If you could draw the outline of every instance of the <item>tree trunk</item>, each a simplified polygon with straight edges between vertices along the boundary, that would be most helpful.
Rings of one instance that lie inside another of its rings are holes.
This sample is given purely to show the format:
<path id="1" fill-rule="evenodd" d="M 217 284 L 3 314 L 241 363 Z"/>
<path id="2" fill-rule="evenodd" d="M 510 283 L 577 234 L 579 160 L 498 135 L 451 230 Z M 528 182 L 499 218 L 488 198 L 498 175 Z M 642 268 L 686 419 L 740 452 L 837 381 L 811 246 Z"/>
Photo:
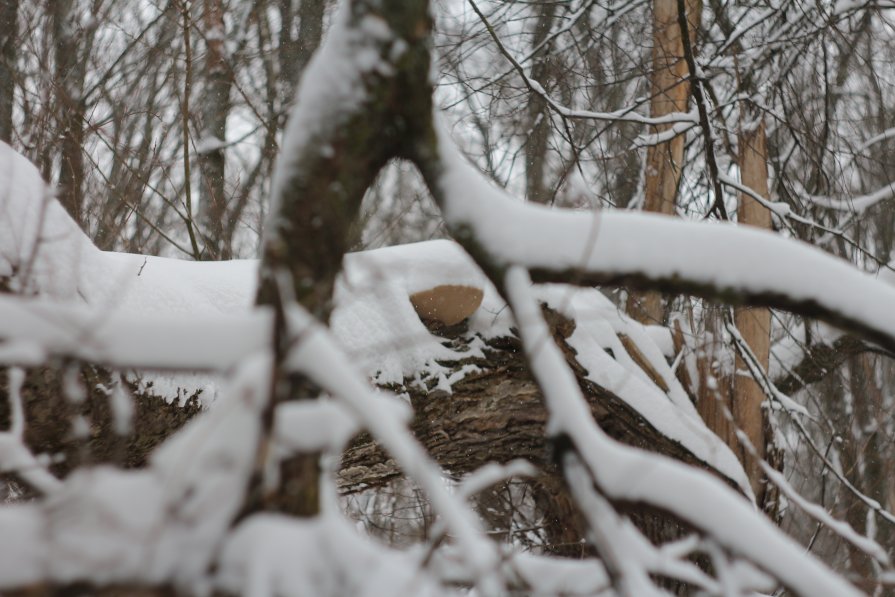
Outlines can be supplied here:
<path id="1" fill-rule="evenodd" d="M 276 315 L 274 337 L 276 365 L 270 406 L 264 414 L 263 425 L 269 437 L 275 405 L 281 401 L 314 398 L 314 388 L 283 373 L 279 365 L 288 353 L 293 339 L 286 327 L 282 305 L 293 297 L 320 321 L 329 322 L 334 286 L 345 253 L 351 248 L 357 232 L 355 224 L 364 195 L 383 166 L 394 157 L 408 156 L 419 133 L 432 119 L 431 87 L 427 83 L 432 62 L 427 44 L 432 24 L 427 1 L 385 0 L 374 5 L 356 3 L 346 27 L 357 28 L 366 19 L 381 19 L 394 33 L 396 38 L 414 42 L 400 54 L 400 73 L 386 75 L 382 69 L 362 71 L 365 98 L 345 110 L 339 88 L 330 89 L 333 114 L 319 114 L 310 135 L 303 129 L 308 123 L 290 121 L 283 144 L 288 149 L 279 156 L 273 187 L 272 211 L 265 237 L 257 304 L 272 306 Z M 318 470 L 316 466 L 296 465 L 302 473 L 292 486 L 299 509 L 295 514 L 312 515 L 318 513 Z M 271 502 L 262 492 L 259 469 L 246 502 L 247 512 Z M 374 51 L 386 58 L 396 53 L 387 40 L 376 40 Z M 298 103 L 306 82 L 299 84 Z M 302 115 L 299 104 L 292 117 Z M 258 448 L 262 456 L 267 448 L 263 444 Z"/>
<path id="2" fill-rule="evenodd" d="M 83 227 L 82 215 L 84 171 L 83 152 L 85 108 L 82 96 L 86 65 L 81 58 L 79 39 L 81 33 L 77 30 L 79 19 L 74 0 L 54 0 L 51 4 L 55 60 L 55 79 L 58 116 L 59 120 L 59 134 L 61 141 L 59 185 L 59 201 L 77 223 Z"/>
<path id="3" fill-rule="evenodd" d="M 539 203 L 547 203 L 552 195 L 545 184 L 546 160 L 550 129 L 550 120 L 545 101 L 540 95 L 530 92 L 527 108 L 528 122 L 527 138 L 525 144 L 526 170 L 526 191 L 528 200 Z M 549 35 L 556 10 L 556 2 L 541 2 L 539 8 L 532 43 L 533 47 L 540 45 Z M 546 47 L 536 56 L 531 73 L 532 78 L 540 83 L 545 89 L 549 88 L 547 84 L 551 61 Z"/>
<path id="4" fill-rule="evenodd" d="M 684 47 L 678 20 L 678 5 L 676 0 L 655 0 L 654 7 L 652 64 L 650 113 L 652 117 L 661 117 L 673 113 L 687 111 L 690 94 L 687 65 L 684 59 Z M 644 192 L 644 210 L 669 215 L 675 214 L 676 198 L 683 165 L 684 135 L 678 135 L 669 141 L 649 146 L 646 158 Z M 663 299 L 660 293 L 652 291 L 643 293 L 631 293 L 628 302 L 628 314 L 644 323 L 663 323 L 665 318 Z M 702 0 L 687 0 L 686 4 L 691 46 L 696 43 L 696 33 L 699 29 Z M 656 126 L 656 133 L 668 130 L 672 125 Z"/>
<path id="5" fill-rule="evenodd" d="M 755 450 L 758 458 L 764 459 L 767 454 L 767 413 L 761 408 L 766 394 L 748 372 L 748 366 L 737 355 L 734 386 L 733 413 L 736 426 L 745 433 Z M 741 184 L 763 198 L 768 198 L 768 177 L 766 135 L 763 120 L 759 119 L 753 128 L 744 128 L 739 135 L 739 153 Z M 767 371 L 769 363 L 771 314 L 768 308 L 736 307 L 734 316 L 736 326 L 763 369 Z M 741 193 L 739 199 L 738 218 L 739 224 L 771 229 L 771 212 L 746 193 Z M 765 495 L 764 476 L 758 461 L 744 450 L 738 442 L 731 446 L 743 462 L 759 504 L 763 503 Z"/>
<path id="6" fill-rule="evenodd" d="M 18 16 L 19 0 L 0 0 L 0 141 L 11 142 L 13 133 L 13 124 L 12 120 L 16 79 L 16 48 L 18 33 Z"/>
<path id="7" fill-rule="evenodd" d="M 279 44 L 280 79 L 288 95 L 293 93 L 300 77 L 314 52 L 319 46 L 322 39 L 324 13 L 328 2 L 327 0 L 299 0 L 298 16 L 299 20 L 299 28 L 297 37 L 293 38 L 292 33 L 294 18 L 294 0 L 280 0 L 278 7 L 282 25 Z M 292 98 L 287 95 L 287 103 Z"/>
<path id="8" fill-rule="evenodd" d="M 200 138 L 199 163 L 201 176 L 200 193 L 200 221 L 205 240 L 204 258 L 214 260 L 224 260 L 232 258 L 231 239 L 225 237 L 228 215 L 228 203 L 225 185 L 225 154 L 222 145 L 226 140 L 226 128 L 230 107 L 231 76 L 224 44 L 225 27 L 222 0 L 205 0 L 203 23 L 206 45 L 204 96 L 202 101 L 203 129 Z"/>

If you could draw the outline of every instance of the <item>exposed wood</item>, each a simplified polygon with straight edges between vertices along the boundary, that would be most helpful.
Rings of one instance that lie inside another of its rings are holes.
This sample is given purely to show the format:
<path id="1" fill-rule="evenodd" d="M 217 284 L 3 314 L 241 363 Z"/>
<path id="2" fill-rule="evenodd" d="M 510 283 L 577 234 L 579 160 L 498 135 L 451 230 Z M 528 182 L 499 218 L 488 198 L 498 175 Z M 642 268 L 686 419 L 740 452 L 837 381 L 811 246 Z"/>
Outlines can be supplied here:
<path id="1" fill-rule="evenodd" d="M 655 369 L 649 361 L 640 351 L 636 344 L 627 335 L 621 334 L 618 337 L 625 350 L 632 359 L 662 391 L 667 393 L 669 389 L 668 385 Z"/>
<path id="2" fill-rule="evenodd" d="M 680 28 L 678 22 L 678 5 L 676 0 L 655 0 L 654 5 L 650 116 L 655 117 L 687 111 L 690 95 L 690 87 Z M 669 215 L 675 214 L 676 199 L 683 165 L 684 135 L 676 135 L 673 139 L 647 148 L 644 178 L 644 210 Z M 629 297 L 627 309 L 629 314 L 637 320 L 648 324 L 663 323 L 665 315 L 662 295 L 655 291 L 640 293 L 632 292 Z M 688 21 L 690 25 L 691 44 L 695 44 L 695 38 L 700 24 L 701 0 L 687 0 Z M 673 125 L 661 125 L 654 128 L 657 133 L 668 130 Z"/>
<path id="3" fill-rule="evenodd" d="M 745 433 L 755 450 L 757 457 L 764 459 L 767 453 L 767 413 L 761 408 L 765 398 L 764 391 L 748 372 L 747 366 L 738 355 L 735 362 L 736 372 L 734 383 L 733 412 L 736 426 Z M 768 198 L 767 140 L 763 120 L 759 119 L 755 124 L 744 127 L 739 136 L 739 154 L 741 183 L 763 198 Z M 766 307 L 735 307 L 735 324 L 761 366 L 766 371 L 769 364 L 771 312 Z M 742 193 L 739 198 L 738 216 L 739 224 L 771 229 L 771 212 L 749 195 Z M 737 442 L 731 446 L 743 463 L 759 503 L 764 501 L 765 487 L 764 476 L 758 462 Z"/>
<path id="4" fill-rule="evenodd" d="M 687 111 L 690 95 L 690 86 L 678 18 L 677 0 L 655 0 L 654 6 L 650 117 L 660 117 L 673 113 Z M 684 135 L 677 135 L 670 141 L 650 146 L 647 150 L 644 193 L 644 210 L 670 215 L 675 214 L 676 198 L 682 169 L 684 140 Z M 687 8 L 691 34 L 691 43 L 695 43 L 696 32 L 700 23 L 701 0 L 688 0 Z M 659 125 L 655 132 L 661 132 L 670 129 L 672 125 Z"/>

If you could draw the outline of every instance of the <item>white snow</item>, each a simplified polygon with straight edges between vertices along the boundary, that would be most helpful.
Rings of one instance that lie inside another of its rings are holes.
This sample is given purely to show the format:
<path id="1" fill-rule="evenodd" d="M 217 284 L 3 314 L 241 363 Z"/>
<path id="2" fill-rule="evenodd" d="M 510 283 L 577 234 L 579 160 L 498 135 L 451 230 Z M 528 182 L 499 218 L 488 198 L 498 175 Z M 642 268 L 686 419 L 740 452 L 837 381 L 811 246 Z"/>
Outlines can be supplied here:
<path id="1" fill-rule="evenodd" d="M 826 312 L 825 316 L 871 331 L 895 345 L 895 288 L 812 246 L 755 227 L 689 221 L 659 215 L 602 209 L 587 213 L 558 210 L 514 200 L 475 170 L 458 150 L 441 118 L 437 118 L 442 171 L 436 192 L 442 196 L 444 217 L 453 229 L 467 229 L 498 266 L 517 264 L 533 269 L 557 272 L 580 272 L 602 280 L 617 280 L 633 276 L 655 281 L 686 282 L 694 287 L 705 287 L 742 296 L 785 298 L 789 304 L 817 305 Z"/>
<path id="2" fill-rule="evenodd" d="M 40 292 L 46 296 L 56 298 L 72 298 L 77 296 L 82 265 L 99 252 L 87 239 L 76 224 L 54 198 L 51 190 L 44 182 L 36 167 L 0 140 L 0 277 L 12 276 L 12 289 L 27 294 L 36 293 L 35 283 L 39 280 Z"/>
<path id="3" fill-rule="evenodd" d="M 174 582 L 188 587 L 203 577 L 240 504 L 254 460 L 260 426 L 260 411 L 267 399 L 266 392 L 272 362 L 270 356 L 262 354 L 246 361 L 237 371 L 218 407 L 189 423 L 152 455 L 150 466 L 141 471 L 124 471 L 107 466 L 77 469 L 44 501 L 0 508 L 0 525 L 5 539 L 0 546 L 0 586 L 22 586 L 42 579 L 62 583 L 90 580 L 99 583 L 130 582 Z"/>
<path id="4" fill-rule="evenodd" d="M 223 544 L 220 587 L 256 594 L 338 594 L 388 586 L 390 594 L 435 592 L 428 575 L 418 574 L 412 558 L 365 542 L 331 512 L 313 521 L 287 523 L 275 517 L 255 516 L 226 536 L 253 467 L 271 368 L 269 312 L 252 309 L 257 263 L 208 264 L 102 252 L 92 246 L 49 194 L 36 169 L 0 143 L 0 273 L 19 291 L 39 298 L 0 296 L 0 334 L 4 356 L 31 363 L 47 354 L 72 355 L 120 366 L 233 371 L 219 402 L 156 451 L 147 470 L 125 472 L 108 467 L 78 470 L 61 484 L 37 466 L 32 481 L 48 493 L 46 501 L 0 509 L 0 526 L 18 548 L 14 554 L 0 553 L 0 582 L 12 587 L 47 578 L 66 583 L 89 578 L 100 582 L 173 580 L 194 589 Z M 296 307 L 288 315 L 298 342 L 287 366 L 309 376 L 336 399 L 286 410 L 277 428 L 275 453 L 341 446 L 359 426 L 369 430 L 428 495 L 480 590 L 494 589 L 501 557 L 461 498 L 447 489 L 438 469 L 406 427 L 407 409 L 385 399 L 368 382 L 400 382 L 413 373 L 445 375 L 436 362 L 480 353 L 457 353 L 427 331 L 409 304 L 408 294 L 443 283 L 483 287 L 486 299 L 469 326 L 487 338 L 518 324 L 551 413 L 549 432 L 569 434 L 593 483 L 609 498 L 648 503 L 674 513 L 703 531 L 732 553 L 745 557 L 795 590 L 811 595 L 851 595 L 854 588 L 809 556 L 718 479 L 680 463 L 617 444 L 596 427 L 576 382 L 541 318 L 538 297 L 577 322 L 570 341 L 589 377 L 619 395 L 661 431 L 749 490 L 741 469 L 730 451 L 703 426 L 667 363 L 667 339 L 657 346 L 653 333 L 623 316 L 598 291 L 549 286 L 531 294 L 526 271 L 512 267 L 505 283 L 519 321 L 509 318 L 494 288 L 455 243 L 437 241 L 346 256 L 344 276 L 338 283 L 332 335 Z M 615 212 L 566 213 L 511 201 L 471 170 L 441 130 L 447 219 L 470 228 L 482 246 L 502 264 L 521 263 L 534 268 L 580 270 L 608 277 L 637 274 L 656 280 L 680 279 L 753 294 L 768 293 L 816 303 L 895 339 L 895 320 L 890 315 L 895 289 L 807 246 L 758 231 Z M 363 53 L 318 63 L 316 77 L 351 77 L 382 66 Z M 37 463 L 32 455 L 22 452 L 17 424 L 0 438 L 0 466 Z M 660 565 L 622 519 L 605 527 L 626 540 L 617 549 Z M 580 474 L 575 489 L 596 521 L 603 499 Z M 663 392 L 618 339 L 627 336 L 669 389 Z M 356 81 L 348 81 L 338 102 L 361 102 Z M 128 405 L 118 396 L 119 424 L 124 429 Z M 303 569 L 285 554 L 309 554 Z M 510 471 L 483 470 L 477 483 Z M 335 98 L 310 92 L 307 102 L 329 102 Z M 636 586 L 638 570 L 625 568 Z"/>
<path id="5" fill-rule="evenodd" d="M 291 370 L 305 374 L 322 388 L 338 397 L 396 461 L 406 474 L 425 491 L 433 507 L 442 517 L 445 525 L 462 548 L 465 560 L 470 569 L 476 571 L 476 580 L 486 587 L 492 586 L 494 569 L 498 558 L 494 544 L 483 536 L 478 522 L 457 496 L 451 495 L 445 485 L 439 468 L 399 418 L 390 415 L 389 409 L 380 409 L 375 392 L 365 378 L 360 375 L 330 333 L 295 304 L 287 314 L 291 336 L 300 339 L 286 360 L 286 364 Z"/>
<path id="6" fill-rule="evenodd" d="M 257 261 L 197 262 L 97 251 L 75 226 L 70 238 L 84 248 L 76 291 L 63 298 L 87 305 L 64 305 L 38 300 L 28 302 L 0 295 L 0 335 L 25 350 L 37 343 L 46 351 L 58 354 L 77 354 L 86 359 L 128 367 L 146 366 L 184 370 L 226 370 L 247 356 L 268 347 L 271 327 L 269 313 L 250 309 L 256 288 Z M 482 341 L 474 342 L 471 350 L 462 353 L 444 345 L 444 340 L 431 334 L 414 311 L 408 297 L 415 292 L 446 284 L 473 286 L 484 289 L 483 303 L 469 323 L 472 333 L 488 338 L 509 334 L 514 323 L 501 297 L 467 254 L 453 241 L 438 240 L 345 255 L 343 275 L 337 281 L 331 329 L 356 366 L 378 384 L 401 383 L 410 378 L 435 379 L 439 389 L 450 391 L 450 384 L 472 368 L 454 374 L 440 363 L 481 355 Z M 599 291 L 547 285 L 537 294 L 541 300 L 579 323 L 570 341 L 590 379 L 616 394 L 640 413 L 651 425 L 736 482 L 750 495 L 742 469 L 729 449 L 705 427 L 664 358 L 671 338 L 666 334 L 661 351 L 652 339 L 656 334 L 624 316 Z M 162 396 L 181 397 L 202 389 L 206 404 L 214 399 L 215 378 L 206 376 L 139 373 L 142 383 L 152 383 L 152 391 Z M 670 389 L 666 395 L 627 354 L 618 339 L 618 333 L 630 337 Z M 35 275 L 31 285 L 43 294 L 47 278 Z M 42 360 L 44 351 L 29 350 L 24 355 Z M 55 252 L 46 250 L 47 259 L 55 259 Z M 9 203 L 13 210 L 25 209 L 22 205 Z M 615 359 L 604 351 L 611 348 Z"/>
<path id="7" fill-rule="evenodd" d="M 720 481 L 704 472 L 667 458 L 622 445 L 609 438 L 593 421 L 575 378 L 556 346 L 548 341 L 550 334 L 530 289 L 531 281 L 525 270 L 517 266 L 509 270 L 506 281 L 510 301 L 517 316 L 523 343 L 527 349 L 534 374 L 544 390 L 550 416 L 548 434 L 566 434 L 575 446 L 595 485 L 610 498 L 649 504 L 673 513 L 706 533 L 735 554 L 744 556 L 801 594 L 821 596 L 860 595 L 857 590 L 819 561 L 805 554 L 804 549 Z"/>
<path id="8" fill-rule="evenodd" d="M 216 580 L 218 586 L 230 593 L 258 597 L 307 597 L 347 595 L 362 597 L 399 596 L 407 597 L 455 594 L 436 585 L 429 574 L 422 574 L 420 556 L 415 553 L 401 552 L 376 544 L 361 536 L 339 515 L 327 514 L 311 519 L 299 519 L 273 514 L 259 514 L 247 519 L 234 530 L 222 550 L 220 572 Z"/>
<path id="9" fill-rule="evenodd" d="M 435 361 L 451 361 L 470 356 L 482 356 L 479 351 L 460 353 L 443 345 L 444 340 L 432 335 L 418 317 L 409 300 L 411 294 L 441 285 L 463 285 L 481 288 L 486 292 L 479 313 L 497 312 L 503 304 L 496 292 L 471 259 L 457 244 L 450 241 L 437 240 L 346 255 L 343 274 L 338 281 L 335 294 L 336 306 L 331 319 L 331 327 L 342 345 L 357 361 L 357 366 L 378 383 L 402 383 L 406 378 L 418 375 L 425 377 L 449 373 Z"/>

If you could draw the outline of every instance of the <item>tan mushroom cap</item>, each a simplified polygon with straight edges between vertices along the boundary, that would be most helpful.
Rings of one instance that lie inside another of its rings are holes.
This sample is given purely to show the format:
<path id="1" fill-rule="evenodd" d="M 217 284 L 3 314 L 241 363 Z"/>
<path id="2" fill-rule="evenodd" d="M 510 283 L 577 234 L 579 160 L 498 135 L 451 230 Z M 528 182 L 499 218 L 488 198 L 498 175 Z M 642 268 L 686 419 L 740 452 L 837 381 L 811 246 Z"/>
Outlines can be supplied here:
<path id="1" fill-rule="evenodd" d="M 412 294 L 409 298 L 421 320 L 436 321 L 448 326 L 456 325 L 473 314 L 481 304 L 484 294 L 482 289 L 465 285 L 441 285 L 430 289 Z"/>

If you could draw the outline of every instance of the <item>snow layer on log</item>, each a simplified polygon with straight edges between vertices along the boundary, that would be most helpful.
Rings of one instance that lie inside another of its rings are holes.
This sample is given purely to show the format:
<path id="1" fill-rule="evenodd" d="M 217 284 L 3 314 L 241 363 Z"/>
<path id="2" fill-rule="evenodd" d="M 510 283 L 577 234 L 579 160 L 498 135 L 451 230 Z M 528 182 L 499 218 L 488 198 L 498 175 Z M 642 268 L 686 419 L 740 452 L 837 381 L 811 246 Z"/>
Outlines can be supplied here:
<path id="1" fill-rule="evenodd" d="M 183 369 L 227 369 L 268 343 L 270 326 L 268 316 L 250 310 L 257 283 L 257 261 L 195 262 L 140 255 L 104 252 L 95 248 L 53 199 L 45 201 L 48 222 L 65 231 L 68 242 L 83 248 L 73 268 L 77 275 L 66 288 L 58 288 L 51 269 L 36 271 L 30 282 L 36 292 L 83 304 L 66 307 L 44 301 L 24 304 L 10 297 L 0 297 L 0 337 L 32 341 L 18 349 L 39 360 L 47 350 L 126 367 L 145 365 Z M 462 248 L 452 241 L 437 240 L 345 255 L 343 274 L 337 283 L 331 330 L 362 372 L 379 384 L 400 384 L 409 379 L 437 378 L 440 389 L 449 390 L 453 372 L 441 363 L 483 356 L 481 339 L 473 340 L 470 351 L 458 352 L 428 330 L 415 312 L 409 296 L 443 284 L 482 288 L 485 297 L 469 323 L 471 337 L 491 338 L 510 335 L 514 323 L 497 291 Z M 623 398 L 660 432 L 682 445 L 697 457 L 741 485 L 742 470 L 728 448 L 706 429 L 668 366 L 650 331 L 620 314 L 603 295 L 591 289 L 555 286 L 544 288 L 537 297 L 577 322 L 577 330 L 570 340 L 591 380 Z M 5 205 L 9 214 L 29 213 L 29 204 L 45 196 L 47 190 L 35 167 L 8 147 L 0 151 L 0 166 L 16 173 L 7 186 L 14 191 Z M 175 396 L 179 387 L 191 392 L 206 387 L 206 401 L 214 397 L 214 377 L 146 373 L 144 380 L 153 382 L 155 392 Z M 668 393 L 659 388 L 627 354 L 617 335 L 626 334 L 661 377 Z M 49 264 L 70 256 L 70 245 L 39 245 Z M 0 236 L 0 255 L 10 254 L 13 247 L 8 238 Z M 0 216 L 0 225 L 13 226 L 12 220 Z M 34 351 L 34 341 L 44 349 Z"/>

